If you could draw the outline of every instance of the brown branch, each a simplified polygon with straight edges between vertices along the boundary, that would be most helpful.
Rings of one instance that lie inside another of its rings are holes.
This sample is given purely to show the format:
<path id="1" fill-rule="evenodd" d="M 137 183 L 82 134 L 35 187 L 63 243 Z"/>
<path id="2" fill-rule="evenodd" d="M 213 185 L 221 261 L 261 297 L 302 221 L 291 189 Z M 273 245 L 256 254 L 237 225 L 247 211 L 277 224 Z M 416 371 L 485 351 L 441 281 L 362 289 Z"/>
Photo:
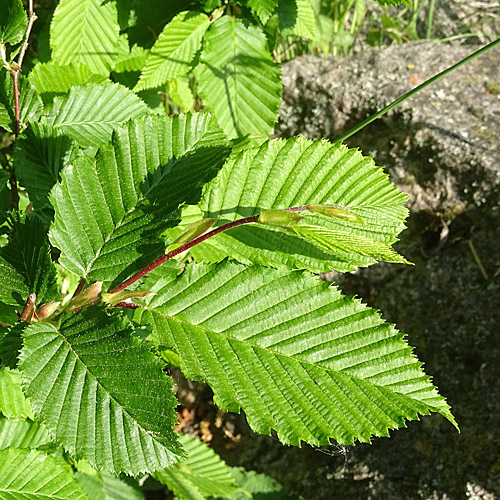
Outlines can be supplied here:
<path id="1" fill-rule="evenodd" d="M 114 305 L 113 307 L 121 308 L 136 309 L 144 306 L 138 304 L 127 302 L 122 301 Z"/>
<path id="2" fill-rule="evenodd" d="M 28 321 L 30 318 L 35 306 L 36 296 L 37 295 L 33 293 L 29 295 L 24 308 L 20 316 L 19 317 L 20 321 Z"/>
<path id="3" fill-rule="evenodd" d="M 229 229 L 242 225 L 258 222 L 259 215 L 256 215 L 231 222 L 199 236 L 179 247 L 161 256 L 144 268 L 113 289 L 108 293 L 116 293 L 121 291 L 167 261 L 213 236 Z"/>
<path id="4" fill-rule="evenodd" d="M 33 0 L 29 0 L 29 20 L 25 35 L 23 44 L 20 51 L 17 63 L 16 62 L 12 63 L 12 68 L 10 72 L 13 80 L 14 90 L 14 97 L 15 117 L 14 132 L 16 139 L 21 130 L 20 117 L 19 92 L 19 74 L 22 70 L 22 65 L 28 45 L 29 39 L 33 25 L 37 18 L 37 17 L 33 9 Z M 10 182 L 12 193 L 12 208 L 17 211 L 19 207 L 19 195 L 17 187 L 17 180 L 14 171 L 12 171 L 10 177 Z"/>
<path id="5" fill-rule="evenodd" d="M 144 268 L 107 293 L 117 293 L 123 290 L 146 275 L 147 274 L 167 261 L 212 237 L 229 229 L 242 225 L 253 223 L 257 223 L 259 219 L 259 214 L 234 221 L 221 226 L 199 236 L 179 247 L 161 256 Z M 292 212 L 304 211 L 308 210 L 308 206 L 303 206 L 294 207 L 283 209 L 284 210 Z"/>

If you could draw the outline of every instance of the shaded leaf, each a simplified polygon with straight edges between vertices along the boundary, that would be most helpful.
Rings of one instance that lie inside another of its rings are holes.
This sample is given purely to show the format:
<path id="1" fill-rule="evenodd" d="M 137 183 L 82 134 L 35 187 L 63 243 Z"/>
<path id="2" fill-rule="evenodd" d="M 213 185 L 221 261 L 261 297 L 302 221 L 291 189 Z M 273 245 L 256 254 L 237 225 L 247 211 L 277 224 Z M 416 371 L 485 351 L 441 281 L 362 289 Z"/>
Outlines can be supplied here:
<path id="1" fill-rule="evenodd" d="M 28 23 L 28 19 L 21 0 L 0 0 L 0 12 L 2 12 L 2 16 L 0 18 L 0 43 L 14 45 L 20 43 L 23 39 Z"/>
<path id="2" fill-rule="evenodd" d="M 8 500 L 44 499 L 63 500 L 89 500 L 73 477 L 69 469 L 62 466 L 52 457 L 35 450 L 22 450 L 13 448 L 0 451 L 0 498 Z"/>
<path id="3" fill-rule="evenodd" d="M 139 91 L 144 89 L 158 87 L 173 79 L 186 75 L 192 67 L 192 62 L 196 53 L 201 48 L 201 41 L 210 23 L 208 17 L 200 12 L 186 11 L 179 14 L 169 23 L 165 27 L 152 48 L 139 80 L 134 90 Z"/>
<path id="4" fill-rule="evenodd" d="M 16 140 L 14 155 L 14 166 L 19 182 L 26 190 L 32 203 L 35 208 L 42 208 L 50 205 L 48 195 L 54 184 L 60 180 L 60 173 L 65 166 L 69 164 L 78 151 L 76 143 L 60 129 L 41 123 L 34 123 Z"/>
<path id="5" fill-rule="evenodd" d="M 169 488 L 173 493 L 182 499 L 189 500 L 199 500 L 209 497 L 226 497 L 235 492 L 238 488 L 231 473 L 231 468 L 209 447 L 199 440 L 184 434 L 180 434 L 179 439 L 187 455 L 186 460 L 166 469 L 156 472 L 154 477 Z"/>
<path id="6" fill-rule="evenodd" d="M 29 294 L 36 293 L 36 305 L 45 302 L 59 300 L 60 296 L 56 282 L 56 272 L 55 267 L 51 259 L 50 248 L 47 237 L 46 229 L 39 223 L 35 217 L 28 216 L 23 220 L 13 220 L 13 235 L 11 241 L 4 247 L 0 249 L 0 280 L 2 284 L 0 291 L 0 300 L 7 304 L 24 306 Z"/>
<path id="7" fill-rule="evenodd" d="M 115 60 L 114 65 L 114 71 L 119 73 L 122 72 L 133 72 L 142 70 L 146 62 L 149 51 L 138 45 L 134 45 L 130 50 L 128 54 L 121 55 Z"/>
<path id="8" fill-rule="evenodd" d="M 275 10 L 278 4 L 278 0 L 246 0 L 245 4 L 253 10 L 259 18 L 264 25 L 271 16 Z"/>
<path id="9" fill-rule="evenodd" d="M 281 91 L 280 66 L 274 63 L 268 49 L 265 35 L 259 28 L 244 25 L 242 21 L 224 15 L 211 26 L 204 38 L 203 51 L 197 71 L 199 85 L 198 91 L 206 107 L 212 111 L 219 124 L 230 139 L 247 135 L 269 135 L 272 131 L 278 115 Z"/>
<path id="10" fill-rule="evenodd" d="M 294 35 L 311 39 L 316 39 L 316 32 L 315 15 L 309 0 L 280 0 L 278 8 L 279 23 L 281 34 L 284 36 Z"/>
<path id="11" fill-rule="evenodd" d="M 118 478 L 110 474 L 103 472 L 97 472 L 92 475 L 82 472 L 76 472 L 75 478 L 89 498 L 93 500 L 144 500 L 144 496 L 136 481 L 131 478 L 126 477 L 122 478 Z"/>
<path id="12" fill-rule="evenodd" d="M 448 406 L 424 373 L 419 362 L 394 326 L 383 321 L 377 311 L 369 308 L 353 297 L 344 296 L 334 287 L 309 274 L 256 267 L 247 267 L 227 262 L 217 266 L 189 265 L 173 283 L 170 274 L 165 281 L 147 282 L 143 285 L 156 294 L 145 308 L 136 310 L 136 320 L 152 325 L 163 345 L 174 348 L 180 357 L 182 370 L 189 379 L 207 381 L 213 390 L 215 403 L 227 411 L 245 411 L 250 426 L 257 432 L 268 434 L 275 429 L 281 442 L 298 446 L 303 441 L 313 445 L 329 445 L 332 439 L 343 444 L 353 444 L 355 439 L 368 443 L 372 436 L 388 436 L 388 430 L 407 425 L 404 420 L 414 420 L 435 410 L 454 423 Z"/>
<path id="13" fill-rule="evenodd" d="M 35 413 L 59 442 L 76 458 L 85 458 L 93 467 L 117 474 L 121 472 L 135 474 L 157 470 L 173 464 L 178 458 L 180 451 L 174 431 L 176 401 L 173 394 L 171 381 L 162 371 L 163 365 L 150 351 L 147 343 L 134 335 L 130 323 L 118 314 L 107 314 L 104 309 L 94 306 L 68 318 L 58 328 L 48 323 L 36 323 L 29 326 L 23 334 L 24 344 L 20 358 L 20 364 L 28 395 Z"/>
<path id="14" fill-rule="evenodd" d="M 17 323 L 7 329 L 4 333 L 0 333 L 0 355 L 1 365 L 5 367 L 16 368 L 19 354 L 22 347 L 22 332 L 26 325 L 26 323 Z"/>

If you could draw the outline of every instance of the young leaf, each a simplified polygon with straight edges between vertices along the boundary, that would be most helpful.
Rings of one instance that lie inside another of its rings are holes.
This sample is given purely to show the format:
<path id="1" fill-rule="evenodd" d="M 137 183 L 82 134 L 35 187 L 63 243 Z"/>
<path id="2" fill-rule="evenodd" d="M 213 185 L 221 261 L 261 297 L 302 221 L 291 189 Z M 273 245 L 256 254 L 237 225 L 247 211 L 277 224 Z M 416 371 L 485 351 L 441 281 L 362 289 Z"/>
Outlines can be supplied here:
<path id="1" fill-rule="evenodd" d="M 0 289 L 0 301 L 12 305 L 24 305 L 30 293 L 35 293 L 37 305 L 48 301 L 56 301 L 61 298 L 57 287 L 55 266 L 52 261 L 46 231 L 36 218 L 30 215 L 23 221 L 17 220 L 13 222 L 14 235 L 8 245 L 0 249 L 0 281 L 3 285 Z"/>
<path id="2" fill-rule="evenodd" d="M 0 450 L 11 447 L 25 449 L 36 449 L 48 445 L 52 442 L 45 427 L 37 422 L 19 419 L 0 418 Z"/>
<path id="3" fill-rule="evenodd" d="M 33 418 L 30 404 L 23 392 L 21 384 L 21 376 L 18 370 L 12 370 L 6 367 L 0 368 L 0 413 L 9 418 Z"/>
<path id="4" fill-rule="evenodd" d="M 237 490 L 238 488 L 231 473 L 231 469 L 214 451 L 201 441 L 185 434 L 180 434 L 179 439 L 187 455 L 186 460 L 166 469 L 157 472 L 153 477 L 169 488 L 179 498 L 187 500 L 202 500 L 208 497 L 222 497 L 226 498 Z"/>
<path id="5" fill-rule="evenodd" d="M 184 78 L 176 78 L 167 82 L 167 91 L 171 100 L 183 110 L 183 111 L 188 112 L 192 110 L 195 104 L 195 99 L 190 87 L 189 82 L 187 77 Z"/>
<path id="6" fill-rule="evenodd" d="M 117 19 L 116 3 L 99 0 L 61 0 L 55 10 L 51 25 L 50 42 L 52 50 L 52 60 L 61 65 L 68 65 L 72 63 L 81 63 L 85 65 L 95 74 L 108 75 L 118 54 L 119 38 L 119 27 Z"/>
<path id="7" fill-rule="evenodd" d="M 13 448 L 0 451 L 0 498 L 11 500 L 39 499 L 64 500 L 89 500 L 79 485 L 74 479 L 70 469 L 63 467 L 52 457 L 35 450 L 24 450 Z"/>
<path id="8" fill-rule="evenodd" d="M 282 36 L 294 35 L 311 39 L 316 39 L 316 32 L 315 15 L 309 0 L 279 0 L 278 12 L 280 29 Z"/>
<path id="9" fill-rule="evenodd" d="M 144 66 L 146 62 L 149 51 L 138 45 L 134 45 L 130 50 L 128 54 L 124 54 L 119 56 L 115 61 L 114 66 L 114 71 L 119 73 L 126 72 L 130 72 L 141 71 Z"/>
<path id="10" fill-rule="evenodd" d="M 134 474 L 162 469 L 177 461 L 180 451 L 174 431 L 176 401 L 171 390 L 172 382 L 162 371 L 163 365 L 150 351 L 148 344 L 134 335 L 131 324 L 119 314 L 109 314 L 102 308 L 92 306 L 68 318 L 58 327 L 48 323 L 34 323 L 23 333 L 24 343 L 20 358 L 20 365 L 26 387 L 34 412 L 45 424 L 53 436 L 76 458 L 85 458 L 94 467 L 117 474 L 123 472 Z"/>
<path id="11" fill-rule="evenodd" d="M 118 84 L 104 83 L 72 87 L 67 96 L 55 98 L 51 115 L 43 119 L 43 123 L 61 131 L 76 140 L 79 145 L 85 147 L 90 146 L 97 147 L 109 141 L 113 130 L 125 122 L 144 115 L 148 113 L 148 108 L 143 101 L 127 88 Z"/>
<path id="12" fill-rule="evenodd" d="M 0 19 L 0 43 L 14 45 L 20 43 L 22 40 L 26 30 L 28 22 L 27 16 L 21 0 L 0 0 L 0 11 L 2 15 Z"/>
<path id="13" fill-rule="evenodd" d="M 82 157 L 62 174 L 63 181 L 52 191 L 52 201 L 56 212 L 50 235 L 52 243 L 63 251 L 59 262 L 70 271 L 92 281 L 122 281 L 161 254 L 166 246 L 160 235 L 167 227 L 173 226 L 179 204 L 197 201 L 201 193 L 201 185 L 211 179 L 221 167 L 228 153 L 223 136 L 209 116 L 200 114 L 174 117 L 149 117 L 136 122 L 131 122 L 114 134 L 113 143 L 102 148 L 97 154 L 95 163 Z"/>
<path id="14" fill-rule="evenodd" d="M 279 65 L 274 63 L 268 49 L 264 33 L 258 28 L 246 25 L 241 21 L 224 15 L 212 25 L 205 36 L 202 55 L 197 75 L 199 84 L 198 91 L 208 109 L 212 111 L 218 122 L 230 139 L 247 135 L 269 135 L 272 131 L 277 118 L 280 104 L 281 86 Z"/>
<path id="15" fill-rule="evenodd" d="M 368 443 L 372 436 L 388 436 L 388 430 L 405 426 L 405 419 L 413 420 L 432 411 L 438 412 L 454 423 L 449 407 L 423 372 L 420 363 L 395 327 L 383 321 L 378 313 L 352 297 L 343 296 L 336 288 L 308 274 L 256 267 L 247 268 L 238 264 L 226 262 L 218 266 L 189 265 L 177 280 L 144 284 L 156 294 L 145 308 L 136 310 L 136 320 L 150 324 L 160 337 L 161 344 L 175 348 L 180 357 L 182 369 L 188 378 L 207 381 L 213 390 L 215 402 L 226 411 L 244 410 L 250 425 L 257 432 L 268 434 L 275 429 L 282 443 L 300 445 L 302 441 L 315 445 L 329 445 L 331 438 L 343 444 L 353 444 L 356 439 Z"/>
<path id="16" fill-rule="evenodd" d="M 97 472 L 91 475 L 80 471 L 75 474 L 75 478 L 78 482 L 84 491 L 91 500 L 144 500 L 144 496 L 136 481 L 129 477 L 119 478 L 103 472 Z"/>
<path id="17" fill-rule="evenodd" d="M 49 93 L 67 93 L 73 86 L 84 85 L 88 83 L 98 83 L 102 82 L 106 79 L 106 75 L 96 75 L 84 64 L 76 62 L 72 62 L 67 65 L 61 65 L 53 61 L 45 63 L 39 63 L 34 66 L 28 77 L 30 82 L 40 94 Z"/>
<path id="18" fill-rule="evenodd" d="M 48 195 L 54 184 L 60 180 L 60 173 L 65 166 L 69 164 L 76 154 L 78 150 L 77 144 L 60 129 L 41 123 L 32 123 L 25 132 L 16 142 L 14 154 L 14 165 L 16 173 L 21 184 L 26 190 L 32 203 L 35 208 L 43 208 L 50 205 Z"/>
<path id="19" fill-rule="evenodd" d="M 379 167 L 375 166 L 371 158 L 362 156 L 358 151 L 324 141 L 312 141 L 301 138 L 265 142 L 261 147 L 233 157 L 226 163 L 216 179 L 209 184 L 200 203 L 204 217 L 219 218 L 230 220 L 259 214 L 261 209 L 283 208 L 313 204 L 328 205 L 340 205 L 361 219 L 363 223 L 352 217 L 331 217 L 321 214 L 307 214 L 307 225 L 323 228 L 323 236 L 331 235 L 319 246 L 318 231 L 306 240 L 280 228 L 247 226 L 234 228 L 193 248 L 190 253 L 197 259 L 213 262 L 229 256 L 242 262 L 281 267 L 309 269 L 314 272 L 328 271 L 333 268 L 343 272 L 375 263 L 377 258 L 391 258 L 397 255 L 388 249 L 404 226 L 407 211 L 404 206 L 407 196 L 396 189 Z M 371 245 L 379 251 L 367 251 L 367 244 Z"/>
<path id="20" fill-rule="evenodd" d="M 278 5 L 278 0 L 245 0 L 246 5 L 252 9 L 259 18 L 264 25 L 273 13 Z"/>
<path id="21" fill-rule="evenodd" d="M 192 62 L 196 53 L 201 48 L 201 41 L 209 25 L 209 18 L 201 12 L 185 11 L 176 16 L 164 29 L 153 46 L 139 80 L 134 90 L 138 91 L 161 86 L 169 80 L 186 75 L 192 67 Z"/>

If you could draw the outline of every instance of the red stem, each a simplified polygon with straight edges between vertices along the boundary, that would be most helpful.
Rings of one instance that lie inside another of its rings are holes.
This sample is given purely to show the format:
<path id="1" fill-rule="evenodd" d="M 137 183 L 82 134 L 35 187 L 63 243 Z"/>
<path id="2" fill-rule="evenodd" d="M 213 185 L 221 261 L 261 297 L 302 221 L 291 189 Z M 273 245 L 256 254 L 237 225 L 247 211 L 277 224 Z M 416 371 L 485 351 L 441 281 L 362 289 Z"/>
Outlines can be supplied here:
<path id="1" fill-rule="evenodd" d="M 147 274 L 167 261 L 213 236 L 232 228 L 242 225 L 258 222 L 259 215 L 253 216 L 237 220 L 216 228 L 209 232 L 199 236 L 179 247 L 161 256 L 144 268 L 113 289 L 108 293 L 116 293 L 121 291 Z"/>

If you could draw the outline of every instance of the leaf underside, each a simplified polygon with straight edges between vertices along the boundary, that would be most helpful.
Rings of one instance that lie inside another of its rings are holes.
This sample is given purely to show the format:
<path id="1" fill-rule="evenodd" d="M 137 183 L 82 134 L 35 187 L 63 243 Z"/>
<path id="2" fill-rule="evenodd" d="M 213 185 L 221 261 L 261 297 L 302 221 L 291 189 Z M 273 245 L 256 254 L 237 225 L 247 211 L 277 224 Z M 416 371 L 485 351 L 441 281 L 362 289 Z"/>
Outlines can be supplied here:
<path id="1" fill-rule="evenodd" d="M 31 401 L 33 410 L 55 438 L 76 458 L 85 458 L 95 468 L 117 474 L 123 472 L 131 474 L 162 469 L 178 461 L 180 450 L 172 427 L 176 421 L 174 409 L 177 403 L 172 392 L 172 383 L 162 370 L 162 364 L 150 351 L 147 343 L 134 336 L 129 322 L 117 314 L 107 314 L 102 308 L 92 307 L 70 317 L 58 328 L 48 323 L 34 323 L 23 332 L 24 344 L 20 357 L 20 363 L 27 394 Z"/>
<path id="2" fill-rule="evenodd" d="M 283 443 L 297 445 L 304 441 L 313 445 L 329 445 L 331 439 L 344 444 L 353 444 L 356 439 L 367 443 L 372 436 L 387 436 L 389 429 L 405 426 L 405 419 L 413 420 L 432 411 L 439 412 L 454 423 L 447 404 L 431 383 L 400 333 L 380 318 L 379 314 L 352 297 L 343 296 L 337 289 L 307 274 L 256 267 L 247 268 L 238 264 L 226 262 L 217 266 L 189 265 L 178 279 L 173 279 L 171 271 L 162 280 L 160 270 L 143 285 L 156 294 L 147 307 L 136 311 L 137 320 L 151 325 L 160 344 L 174 349 L 179 354 L 182 368 L 187 377 L 208 382 L 214 391 L 214 401 L 226 411 L 245 410 L 251 428 L 267 435 L 274 429 Z"/>

